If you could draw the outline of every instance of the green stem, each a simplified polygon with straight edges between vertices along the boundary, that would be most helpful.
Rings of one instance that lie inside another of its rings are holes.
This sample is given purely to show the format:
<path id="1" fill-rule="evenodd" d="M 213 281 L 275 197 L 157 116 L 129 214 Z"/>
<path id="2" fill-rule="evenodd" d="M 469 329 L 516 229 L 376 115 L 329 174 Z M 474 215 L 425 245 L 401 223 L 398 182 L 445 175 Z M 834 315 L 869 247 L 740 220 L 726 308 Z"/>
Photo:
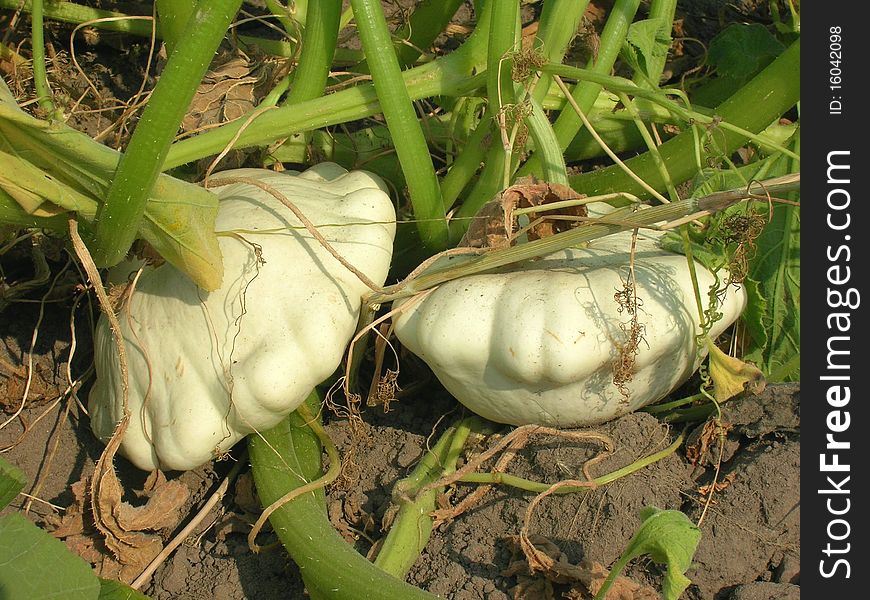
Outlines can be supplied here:
<path id="1" fill-rule="evenodd" d="M 446 175 L 442 181 L 442 191 L 446 207 L 452 208 L 463 190 L 477 172 L 483 159 L 489 148 L 493 116 L 488 106 L 477 126 L 468 138 L 463 150 L 455 159 Z"/>
<path id="2" fill-rule="evenodd" d="M 542 163 L 543 180 L 568 186 L 567 171 L 564 156 L 557 139 L 548 119 L 541 106 L 532 96 L 527 99 L 532 107 L 532 112 L 526 119 L 530 133 L 534 141 L 536 153 Z"/>
<path id="3" fill-rule="evenodd" d="M 439 184 L 425 138 L 409 93 L 403 82 L 400 66 L 396 57 L 381 5 L 379 0 L 351 0 L 357 27 L 380 105 L 394 142 L 398 158 L 401 163 L 422 242 L 430 249 L 436 251 L 446 248 L 448 239 L 447 221 Z"/>
<path id="4" fill-rule="evenodd" d="M 242 0 L 216 0 L 201 3 L 188 21 L 185 35 L 180 39 L 176 50 L 169 59 L 136 128 L 125 153 L 121 159 L 104 204 L 99 209 L 95 223 L 95 240 L 90 249 L 96 263 L 102 266 L 111 266 L 123 259 L 135 237 L 145 209 L 145 203 L 160 172 L 178 128 L 221 40 L 240 6 Z"/>
<path id="5" fill-rule="evenodd" d="M 766 68 L 730 98 L 719 106 L 716 111 L 717 118 L 747 132 L 757 133 L 763 130 L 772 122 L 792 107 L 800 99 L 800 41 L 799 38 Z M 697 171 L 696 163 L 691 158 L 696 151 L 701 153 L 702 165 L 709 158 L 715 158 L 715 150 L 708 148 L 696 148 L 693 132 L 689 130 L 679 134 L 659 147 L 659 152 L 675 185 L 693 177 Z M 642 187 L 626 175 L 619 166 L 612 166 L 600 170 L 570 177 L 571 187 L 579 192 L 594 195 L 617 191 L 627 192 L 642 197 L 646 195 Z M 641 156 L 626 161 L 626 165 L 653 188 L 660 191 L 666 189 L 667 182 L 663 179 L 653 157 L 648 152 Z M 722 151 L 727 154 L 733 151 L 746 141 L 748 137 L 730 128 L 722 127 L 711 124 L 710 129 Z"/>
<path id="6" fill-rule="evenodd" d="M 425 52 L 433 42 L 443 31 L 464 0 L 422 0 L 415 6 L 407 24 L 402 26 L 395 34 L 399 41 L 396 46 L 396 55 L 399 62 L 402 66 L 410 66 L 421 56 L 421 52 Z"/>
<path id="7" fill-rule="evenodd" d="M 671 35 L 676 8 L 677 0 L 652 0 L 648 15 L 649 19 L 661 19 L 663 23 L 655 43 L 655 50 L 645 57 L 647 73 L 637 72 L 632 79 L 639 85 L 647 84 L 654 89 L 658 87 L 663 73 L 671 43 Z"/>
<path id="8" fill-rule="evenodd" d="M 323 93 L 328 79 L 331 62 L 337 44 L 339 20 L 341 12 L 341 0 L 319 0 L 309 6 L 303 46 L 299 62 L 295 72 L 292 88 L 285 104 L 295 104 L 320 97 Z"/>
<path id="9" fill-rule="evenodd" d="M 197 1 L 173 0 L 155 0 L 160 34 L 166 46 L 167 56 L 171 55 L 177 43 L 184 34 L 186 25 L 196 6 Z"/>
<path id="10" fill-rule="evenodd" d="M 418 497 L 416 491 L 454 471 L 470 432 L 482 428 L 483 421 L 478 417 L 472 417 L 463 421 L 443 434 L 434 447 L 428 452 L 409 476 L 396 484 L 393 494 L 394 501 L 401 506 L 373 564 L 395 576 L 403 579 L 429 541 L 433 525 L 431 513 L 435 510 L 437 496 L 442 492 L 442 488 L 432 489 Z"/>
<path id="11" fill-rule="evenodd" d="M 669 89 L 653 90 L 639 87 L 629 80 L 619 77 L 599 75 L 584 69 L 562 65 L 549 64 L 543 67 L 544 72 L 578 80 L 596 82 L 614 93 L 626 93 L 635 98 L 635 103 L 639 108 L 644 101 L 643 107 L 638 109 L 638 114 L 646 119 L 669 123 L 673 119 L 678 119 L 690 124 L 710 126 L 716 126 L 762 145 L 766 145 L 774 149 L 799 161 L 799 156 L 776 142 L 772 136 L 755 132 L 739 126 L 733 122 L 722 120 L 713 109 L 702 108 L 694 109 L 686 108 L 667 98 L 667 94 L 683 97 L 682 91 Z M 633 118 L 627 111 L 612 112 L 618 108 L 607 100 L 600 97 L 597 102 L 601 111 L 606 112 L 605 106 L 611 103 L 611 119 L 616 120 Z M 658 107 L 664 108 L 670 116 L 666 115 Z M 587 133 L 584 128 L 579 135 Z M 769 126 L 765 131 L 776 125 Z"/>
<path id="12" fill-rule="evenodd" d="M 45 18 L 74 24 L 91 23 L 96 29 L 132 35 L 145 38 L 152 38 L 151 15 L 129 15 L 120 12 L 98 9 L 64 1 L 53 1 L 44 7 Z M 254 47 L 267 54 L 288 58 L 295 56 L 295 46 L 285 41 L 245 35 L 239 35 L 238 40 L 244 45 Z M 336 62 L 348 65 L 357 63 L 363 57 L 358 50 L 337 48 L 335 58 Z M 32 0 L 0 0 L 0 8 L 28 12 L 32 12 Z M 161 39 L 162 35 L 158 30 L 156 38 Z M 297 18 L 298 22 L 304 22 L 302 18 Z M 301 3 L 297 0 L 297 10 Z"/>
<path id="13" fill-rule="evenodd" d="M 489 484 L 501 484 L 534 493 L 542 493 L 552 487 L 551 483 L 538 482 L 505 473 L 495 472 L 488 473 L 470 473 L 461 477 L 459 481 L 468 483 Z M 641 458 L 622 468 L 604 475 L 597 477 L 592 480 L 597 486 L 605 485 L 643 469 L 661 460 L 674 453 L 682 444 L 685 439 L 685 430 L 667 447 L 655 453 Z M 557 495 L 587 491 L 591 489 L 587 486 L 563 486 L 552 492 Z"/>
<path id="14" fill-rule="evenodd" d="M 381 112 L 377 94 L 373 85 L 369 83 L 355 86 L 318 99 L 265 112 L 249 124 L 239 136 L 240 122 L 233 122 L 174 144 L 164 166 L 168 169 L 214 154 L 235 140 L 234 148 L 270 143 L 298 132 L 365 118 Z M 466 95 L 480 87 L 485 77 L 484 73 L 472 75 L 474 69 L 479 71 L 485 55 L 488 16 L 487 5 L 484 9 L 478 26 L 462 47 L 446 56 L 421 66 L 402 72 L 404 87 L 412 100 L 439 95 L 457 96 Z"/>
<path id="15" fill-rule="evenodd" d="M 799 187 L 799 177 L 785 176 L 764 182 L 755 182 L 748 192 L 744 189 L 721 192 L 701 198 L 688 198 L 667 204 L 652 206 L 645 210 L 637 210 L 633 207 L 625 207 L 608 215 L 607 219 L 590 221 L 572 229 L 554 235 L 502 249 L 490 249 L 482 254 L 450 257 L 438 262 L 421 274 L 410 280 L 386 287 L 381 292 L 367 294 L 364 301 L 370 304 L 381 304 L 405 298 L 458 277 L 482 273 L 524 260 L 536 258 L 586 242 L 620 232 L 637 228 L 650 227 L 684 218 L 689 215 L 705 216 L 724 209 L 746 198 L 748 193 L 776 193 L 793 190 Z"/>
<path id="16" fill-rule="evenodd" d="M 294 10 L 292 11 L 293 19 L 301 25 L 306 26 L 308 15 L 311 9 L 311 5 L 308 0 L 289 0 L 292 5 Z"/>
<path id="17" fill-rule="evenodd" d="M 31 17 L 32 24 L 31 35 L 33 79 L 39 107 L 48 115 L 54 115 L 55 109 L 50 89 L 48 85 L 45 58 L 45 51 L 43 13 L 43 0 L 34 0 Z"/>
<path id="18" fill-rule="evenodd" d="M 557 64 L 562 62 L 568 47 L 577 34 L 577 31 L 589 2 L 588 0 L 551 0 L 543 4 L 539 25 L 538 36 L 541 42 L 541 51 L 548 62 Z M 552 83 L 552 76 L 543 72 L 535 85 L 531 96 L 538 102 L 542 104 Z"/>
<path id="19" fill-rule="evenodd" d="M 288 34 L 293 36 L 297 33 L 297 29 L 288 13 L 286 9 L 281 3 L 276 0 L 265 0 L 266 7 L 273 16 L 277 18 L 281 25 Z M 304 15 L 303 13 L 301 22 L 298 18 L 297 20 L 301 24 L 305 24 Z"/>
<path id="20" fill-rule="evenodd" d="M 509 185 L 511 162 L 503 138 L 508 133 L 501 130 L 507 126 L 502 109 L 515 101 L 513 81 L 510 76 L 512 63 L 506 55 L 515 48 L 518 23 L 518 8 L 515 0 L 495 0 L 486 4 L 493 7 L 489 26 L 489 43 L 487 53 L 487 110 L 477 129 L 482 128 L 479 149 L 467 148 L 463 154 L 470 153 L 469 159 L 462 164 L 476 168 L 485 152 L 484 166 L 475 184 L 450 223 L 450 237 L 452 243 L 458 242 L 468 225 L 466 218 L 473 216 L 480 207 Z M 459 175 L 468 175 L 467 171 L 460 171 Z M 489 132 L 488 144 L 484 142 Z"/>
<path id="21" fill-rule="evenodd" d="M 601 36 L 597 57 L 587 70 L 600 75 L 609 75 L 623 45 L 629 26 L 633 20 L 639 4 L 639 0 L 617 0 L 608 18 Z M 567 147 L 581 129 L 582 122 L 578 115 L 569 108 L 560 113 L 552 127 L 563 151 Z M 580 82 L 572 91 L 572 95 L 583 113 L 587 115 L 601 91 L 601 85 L 591 80 Z M 520 175 L 540 172 L 540 158 L 533 155 L 519 170 Z"/>
<path id="22" fill-rule="evenodd" d="M 642 412 L 646 412 L 655 415 L 661 414 L 686 405 L 694 403 L 705 398 L 703 394 L 698 393 L 679 399 L 647 406 L 641 409 Z"/>
<path id="23" fill-rule="evenodd" d="M 332 59 L 337 45 L 339 22 L 342 4 L 341 0 L 318 0 L 309 7 L 299 63 L 294 74 L 291 90 L 283 105 L 293 105 L 320 97 L 324 92 L 328 78 Z M 305 163 L 309 139 L 303 135 L 295 135 L 282 144 L 289 155 L 284 159 L 289 162 Z"/>
<path id="24" fill-rule="evenodd" d="M 487 54 L 487 91 L 488 103 L 495 118 L 494 136 L 500 141 L 493 144 L 489 153 L 487 168 L 501 169 L 502 177 L 499 187 L 484 195 L 492 196 L 498 189 L 507 188 L 510 184 L 510 156 L 511 148 L 506 138 L 512 125 L 508 122 L 506 110 L 517 102 L 511 75 L 513 64 L 510 54 L 516 49 L 519 12 L 517 0 L 491 0 L 493 8 L 489 33 L 489 42 Z M 481 181 L 488 181 L 487 177 L 481 177 Z"/>
<path id="25" fill-rule="evenodd" d="M 293 560 L 298 566 L 312 598 L 327 598 L 337 600 L 358 600 L 362 598 L 374 600 L 432 600 L 434 596 L 394 578 L 371 563 L 353 549 L 333 528 L 324 508 L 314 491 L 294 499 L 269 516 L 274 529 Z M 320 472 L 321 451 L 317 438 L 301 417 L 294 413 L 277 426 L 259 436 L 251 435 L 248 440 L 252 469 L 258 494 L 263 504 L 267 506 L 285 495 L 288 491 L 305 485 L 311 480 L 313 471 Z"/>
<path id="26" fill-rule="evenodd" d="M 458 242 L 469 226 L 471 220 L 485 203 L 495 198 L 502 187 L 504 171 L 504 162 L 505 154 L 496 131 L 489 139 L 483 167 L 474 186 L 468 194 L 450 221 L 451 241 Z"/>
<path id="27" fill-rule="evenodd" d="M 679 196 L 667 170 L 667 167 L 659 152 L 655 141 L 647 128 L 647 126 L 641 118 L 633 100 L 630 99 L 627 94 L 619 91 L 618 96 L 627 111 L 633 118 L 635 125 L 649 152 L 665 184 L 671 201 L 679 200 Z"/>

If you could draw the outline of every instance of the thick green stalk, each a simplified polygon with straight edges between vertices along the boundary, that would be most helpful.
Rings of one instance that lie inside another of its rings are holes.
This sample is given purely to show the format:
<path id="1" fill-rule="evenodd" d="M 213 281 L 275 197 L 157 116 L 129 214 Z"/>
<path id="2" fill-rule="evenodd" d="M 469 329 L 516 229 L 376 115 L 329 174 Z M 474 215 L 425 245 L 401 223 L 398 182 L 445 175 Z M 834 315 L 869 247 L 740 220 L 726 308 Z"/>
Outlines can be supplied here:
<path id="1" fill-rule="evenodd" d="M 128 15 L 124 13 L 88 7 L 73 2 L 59 1 L 52 1 L 45 8 L 45 16 L 50 19 L 74 24 L 89 23 L 96 29 L 128 34 L 146 38 L 152 38 L 151 15 Z M 295 46 L 289 42 L 246 35 L 238 35 L 237 39 L 244 45 L 254 47 L 267 54 L 288 58 L 295 56 Z M 359 50 L 336 48 L 335 63 L 349 65 L 358 63 L 363 58 Z M 32 12 L 32 0 L 0 0 L 0 8 Z M 296 0 L 296 21 L 304 24 L 304 15 L 300 18 L 302 2 Z M 159 29 L 156 33 L 158 39 L 163 39 Z"/>
<path id="2" fill-rule="evenodd" d="M 639 0 L 617 0 L 608 18 L 601 36 L 597 56 L 588 69 L 594 73 L 609 75 L 622 47 L 629 27 L 633 20 L 639 4 Z M 567 109 L 562 111 L 554 124 L 554 130 L 563 148 L 567 146 L 582 126 L 582 122 L 575 112 Z M 572 95 L 585 114 L 589 111 L 601 91 L 601 86 L 591 82 L 581 82 L 572 91 Z"/>
<path id="3" fill-rule="evenodd" d="M 433 600 L 435 596 L 402 582 L 372 564 L 345 542 L 332 526 L 317 494 L 312 492 L 290 501 L 271 515 L 270 520 L 276 533 L 299 569 L 312 597 L 340 600 Z M 258 494 L 263 504 L 268 506 L 291 490 L 309 483 L 312 471 L 319 468 L 322 454 L 316 437 L 297 414 L 293 413 L 279 425 L 259 436 L 251 435 L 248 440 L 252 469 Z M 303 478 L 299 473 L 307 473 L 309 478 Z"/>
<path id="4" fill-rule="evenodd" d="M 458 9 L 462 5 L 464 0 L 421 0 L 416 5 L 407 23 L 403 24 L 392 36 L 394 40 L 393 44 L 397 59 L 402 68 L 406 68 L 414 64 L 444 29 Z M 366 60 L 362 60 L 353 70 L 360 73 L 370 73 L 369 68 Z"/>
<path id="5" fill-rule="evenodd" d="M 181 0 L 155 0 L 159 27 L 162 38 L 166 46 L 167 56 L 171 55 L 177 43 L 184 34 L 186 25 L 196 6 L 197 1 Z"/>
<path id="6" fill-rule="evenodd" d="M 617 0 L 608 18 L 601 36 L 597 56 L 588 69 L 595 74 L 609 75 L 622 47 L 629 27 L 633 20 L 639 4 L 639 0 Z M 562 149 L 566 148 L 581 129 L 582 121 L 574 111 L 568 107 L 560 113 L 553 126 L 554 131 Z M 572 95 L 583 112 L 588 113 L 602 89 L 598 83 L 591 81 L 582 81 L 572 91 Z M 519 170 L 519 174 L 524 175 L 539 172 L 540 166 L 540 159 L 533 155 Z"/>
<path id="7" fill-rule="evenodd" d="M 307 24 L 308 13 L 310 12 L 310 5 L 309 0 L 291 0 L 287 3 L 292 7 L 293 18 L 300 24 L 304 26 Z"/>
<path id="8" fill-rule="evenodd" d="M 444 433 L 434 447 L 426 453 L 410 475 L 397 483 L 393 491 L 393 502 L 401 506 L 373 563 L 396 577 L 404 578 L 427 545 L 434 523 L 433 513 L 436 509 L 437 496 L 444 492 L 444 487 L 435 487 L 421 494 L 421 490 L 455 471 L 470 435 L 484 436 L 493 433 L 492 424 L 476 415 L 464 419 Z"/>
<path id="9" fill-rule="evenodd" d="M 646 57 L 646 66 L 650 79 L 649 84 L 654 88 L 659 86 L 671 43 L 671 34 L 676 8 L 677 0 L 652 0 L 648 15 L 649 19 L 661 19 L 665 25 L 661 28 L 662 41 L 656 43 L 657 48 L 663 50 Z M 634 74 L 633 81 L 642 86 L 647 79 L 645 74 L 639 72 Z"/>
<path id="10" fill-rule="evenodd" d="M 487 99 L 492 113 L 495 117 L 494 142 L 488 154 L 488 161 L 485 169 L 500 169 L 502 174 L 500 185 L 495 189 L 480 190 L 481 184 L 492 179 L 483 175 L 473 195 L 491 196 L 509 185 L 510 175 L 509 171 L 511 146 L 508 139 L 512 127 L 518 122 L 522 120 L 521 113 L 515 112 L 512 119 L 508 111 L 515 106 L 516 98 L 512 76 L 513 62 L 511 55 L 517 48 L 517 37 L 519 22 L 519 7 L 517 0 L 492 0 L 493 9 L 489 31 L 489 44 L 487 54 Z"/>
<path id="11" fill-rule="evenodd" d="M 489 138 L 483 168 L 479 175 L 475 184 L 451 219 L 450 224 L 451 242 L 458 243 L 470 224 L 470 220 L 486 202 L 492 199 L 503 189 L 502 185 L 504 173 L 504 152 L 496 133 Z"/>
<path id="12" fill-rule="evenodd" d="M 454 205 L 463 190 L 476 174 L 489 148 L 491 142 L 492 122 L 493 116 L 488 106 L 476 128 L 469 137 L 462 151 L 455 159 L 442 181 L 442 191 L 446 207 L 450 208 Z"/>
<path id="13" fill-rule="evenodd" d="M 447 247 L 448 235 L 446 216 L 439 184 L 425 137 L 418 121 L 415 109 L 408 91 L 402 79 L 401 69 L 396 57 L 381 5 L 379 0 L 351 0 L 357 27 L 380 105 L 393 139 L 398 157 L 403 169 L 421 240 L 430 250 L 438 251 Z"/>
<path id="14" fill-rule="evenodd" d="M 242 0 L 216 0 L 201 3 L 188 21 L 186 33 L 179 41 L 176 50 L 169 59 L 122 158 L 105 201 L 97 215 L 95 223 L 95 239 L 90 249 L 97 264 L 104 266 L 116 264 L 125 256 L 135 237 L 145 209 L 145 203 L 158 176 L 178 128 L 194 94 L 206 71 L 215 52 L 240 5 Z"/>
<path id="15" fill-rule="evenodd" d="M 325 89 L 333 56 L 337 43 L 339 22 L 342 4 L 341 0 L 318 0 L 309 7 L 299 63 L 293 76 L 292 88 L 283 104 L 291 105 L 320 97 Z M 282 145 L 288 154 L 285 161 L 305 163 L 309 139 L 303 135 L 294 135 Z"/>
<path id="16" fill-rule="evenodd" d="M 233 143 L 233 149 L 266 144 L 299 132 L 331 126 L 372 116 L 380 112 L 380 106 L 376 92 L 371 84 L 362 84 L 320 98 L 264 112 L 249 124 Z M 453 62 L 448 64 L 434 62 L 404 72 L 404 80 L 412 99 L 416 100 L 435 95 L 466 95 L 483 85 L 484 73 L 470 77 L 457 67 L 461 63 Z M 234 141 L 242 125 L 237 121 L 225 125 L 173 144 L 163 168 L 170 169 L 218 152 Z"/>
<path id="17" fill-rule="evenodd" d="M 535 143 L 535 150 L 541 161 L 544 180 L 549 182 L 568 185 L 566 165 L 563 154 L 546 114 L 541 106 L 535 99 L 530 97 L 528 100 L 531 106 L 531 113 L 526 119 L 530 134 Z"/>
<path id="18" fill-rule="evenodd" d="M 484 166 L 475 184 L 450 224 L 451 243 L 458 242 L 468 225 L 467 217 L 473 216 L 480 207 L 509 185 L 511 163 L 508 151 L 510 130 L 513 124 L 504 109 L 516 102 L 513 81 L 511 77 L 512 61 L 508 55 L 516 48 L 518 25 L 518 3 L 514 0 L 493 0 L 491 22 L 489 28 L 489 44 L 487 54 L 487 89 L 488 109 L 479 127 L 488 127 L 491 133 L 486 149 Z"/>
<path id="19" fill-rule="evenodd" d="M 458 9 L 463 4 L 464 0 L 422 0 L 415 6 L 407 24 L 402 26 L 395 34 L 399 41 L 396 48 L 396 55 L 400 65 L 406 67 L 412 65 L 444 29 Z"/>
<path id="20" fill-rule="evenodd" d="M 541 42 L 541 50 L 548 63 L 561 63 L 568 47 L 577 34 L 577 30 L 579 26 L 589 2 L 588 0 L 551 0 L 543 4 L 538 33 L 538 37 Z M 548 74 L 542 73 L 532 92 L 533 97 L 538 103 L 543 102 L 552 82 L 552 77 Z"/>
<path id="21" fill-rule="evenodd" d="M 798 39 L 766 68 L 716 109 L 715 113 L 720 119 L 750 132 L 760 132 L 797 103 L 800 97 L 800 40 Z M 659 152 L 673 183 L 678 184 L 694 176 L 697 171 L 697 164 L 692 158 L 697 149 L 701 154 L 702 162 L 709 158 L 715 158 L 717 152 L 731 153 L 747 140 L 746 136 L 732 130 L 713 125 L 710 132 L 718 144 L 696 148 L 692 130 L 684 131 L 659 147 Z M 579 192 L 594 195 L 618 191 L 630 193 L 643 198 L 647 193 L 618 166 L 614 165 L 603 169 L 570 177 L 571 187 Z M 666 189 L 666 184 L 652 155 L 647 153 L 626 161 L 626 165 L 652 187 L 659 191 Z"/>
<path id="22" fill-rule="evenodd" d="M 430 537 L 433 525 L 432 513 L 436 507 L 436 497 L 441 490 L 436 488 L 410 501 L 422 487 L 439 479 L 444 475 L 455 470 L 456 462 L 470 432 L 468 424 L 464 422 L 457 427 L 449 429 L 423 458 L 409 477 L 398 482 L 393 491 L 393 502 L 398 504 L 400 508 L 374 561 L 375 565 L 398 578 L 404 578 L 426 545 Z"/>
<path id="23" fill-rule="evenodd" d="M 341 13 L 342 0 L 320 0 L 310 4 L 301 55 L 295 73 L 291 90 L 285 104 L 295 104 L 320 97 L 323 93 L 328 78 L 331 62 L 337 44 L 339 20 Z"/>
<path id="24" fill-rule="evenodd" d="M 86 222 L 96 216 L 98 204 L 105 198 L 121 157 L 120 153 L 94 141 L 87 135 L 71 128 L 61 121 L 50 122 L 37 119 L 19 109 L 4 83 L 0 80 L 0 150 L 24 159 L 40 172 L 34 180 L 41 182 L 31 192 L 56 205 L 78 213 Z M 221 284 L 222 266 L 217 238 L 214 232 L 214 221 L 217 210 L 217 197 L 202 187 L 160 174 L 151 193 L 138 233 L 168 261 L 184 272 L 206 290 L 213 290 Z M 75 203 L 66 188 L 87 197 L 92 208 Z M 3 166 L 0 175 L 13 175 L 12 185 L 20 187 L 24 181 L 19 176 L 23 170 L 8 172 Z M 51 181 L 57 181 L 61 186 L 51 190 Z M 7 190 L 7 194 L 16 195 L 16 190 Z"/>
<path id="25" fill-rule="evenodd" d="M 381 112 L 377 94 L 372 83 L 358 85 L 315 100 L 264 112 L 248 125 L 236 139 L 242 124 L 236 121 L 174 144 L 163 167 L 169 169 L 219 152 L 230 143 L 236 148 L 269 143 L 299 132 L 364 118 Z M 467 95 L 482 85 L 486 73 L 472 74 L 475 70 L 480 71 L 485 58 L 487 28 L 488 22 L 488 4 L 481 15 L 479 25 L 461 48 L 430 63 L 402 72 L 402 78 L 408 94 L 412 100 L 438 95 L 458 96 Z"/>
<path id="26" fill-rule="evenodd" d="M 45 60 L 45 49 L 43 23 L 43 0 L 34 0 L 31 18 L 32 23 L 31 32 L 32 62 L 33 76 L 38 105 L 44 112 L 50 115 L 54 113 L 54 105 L 48 84 Z"/>
<path id="27" fill-rule="evenodd" d="M 275 0 L 265 0 L 266 7 L 273 16 L 277 18 L 286 32 L 292 36 L 295 36 L 296 32 L 296 28 L 293 22 L 287 11 L 279 1 Z M 304 17 L 303 20 L 298 22 L 304 24 Z"/>

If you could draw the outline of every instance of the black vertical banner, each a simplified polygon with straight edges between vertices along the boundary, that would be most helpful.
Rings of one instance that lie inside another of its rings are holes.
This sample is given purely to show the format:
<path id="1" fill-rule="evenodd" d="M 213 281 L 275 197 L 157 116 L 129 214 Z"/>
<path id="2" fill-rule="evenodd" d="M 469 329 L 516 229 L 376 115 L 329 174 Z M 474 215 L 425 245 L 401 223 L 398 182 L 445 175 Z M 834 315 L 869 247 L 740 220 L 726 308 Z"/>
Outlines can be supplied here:
<path id="1" fill-rule="evenodd" d="M 801 498 L 801 586 L 806 598 L 867 598 L 866 570 L 868 566 L 867 486 L 870 475 L 870 424 L 864 386 L 870 387 L 867 344 L 863 331 L 865 303 L 870 301 L 867 284 L 870 234 L 864 177 L 870 178 L 863 136 L 868 118 L 862 82 L 867 77 L 870 46 L 870 36 L 864 31 L 859 2 L 802 3 L 802 70 L 801 132 L 802 136 L 802 225 L 801 256 L 803 293 L 801 361 L 801 441 L 802 447 Z"/>

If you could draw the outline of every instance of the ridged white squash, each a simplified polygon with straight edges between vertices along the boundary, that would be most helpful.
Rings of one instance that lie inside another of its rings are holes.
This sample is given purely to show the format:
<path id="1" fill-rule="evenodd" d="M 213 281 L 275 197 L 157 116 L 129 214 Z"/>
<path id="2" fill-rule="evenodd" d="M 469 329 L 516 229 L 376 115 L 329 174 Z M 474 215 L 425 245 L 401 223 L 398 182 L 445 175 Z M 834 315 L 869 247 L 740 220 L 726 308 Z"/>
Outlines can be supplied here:
<path id="1" fill-rule="evenodd" d="M 630 232 L 597 239 L 583 249 L 568 249 L 491 274 L 467 276 L 442 285 L 420 302 L 407 304 L 395 319 L 395 333 L 404 346 L 425 361 L 448 391 L 475 413 L 497 422 L 517 425 L 536 424 L 567 428 L 603 423 L 662 398 L 690 376 L 698 364 L 695 338 L 700 328 L 686 257 L 659 249 L 656 234 L 640 233 L 635 260 L 639 321 L 644 329 L 631 380 L 626 385 L 627 397 L 613 384 L 613 363 L 619 354 L 617 343 L 626 340 L 620 325 L 631 319 L 625 310 L 621 312 L 615 297 L 628 273 Z M 746 302 L 743 290 L 731 285 L 718 310 L 725 315 L 712 328 L 711 336 L 717 336 L 738 317 Z M 714 280 L 712 273 L 695 263 L 703 299 Z"/>
<path id="2" fill-rule="evenodd" d="M 120 449 L 140 469 L 191 469 L 205 463 L 249 433 L 274 426 L 337 368 L 355 328 L 365 286 L 321 246 L 282 203 L 252 184 L 233 184 L 216 188 L 220 201 L 217 226 L 225 270 L 223 285 L 212 293 L 203 292 L 173 266 L 145 267 L 131 300 L 119 315 L 129 362 L 129 407 L 132 417 Z M 394 208 L 381 180 L 366 172 L 349 172 L 332 163 L 322 163 L 302 173 L 244 169 L 223 172 L 213 177 L 252 177 L 278 190 L 299 208 L 342 257 L 379 285 L 385 281 L 391 259 L 395 225 Z M 96 331 L 95 360 L 97 379 L 88 398 L 93 431 L 107 441 L 123 414 L 118 355 L 105 318 L 101 318 Z M 138 266 L 127 262 L 111 270 L 110 281 L 125 283 Z"/>

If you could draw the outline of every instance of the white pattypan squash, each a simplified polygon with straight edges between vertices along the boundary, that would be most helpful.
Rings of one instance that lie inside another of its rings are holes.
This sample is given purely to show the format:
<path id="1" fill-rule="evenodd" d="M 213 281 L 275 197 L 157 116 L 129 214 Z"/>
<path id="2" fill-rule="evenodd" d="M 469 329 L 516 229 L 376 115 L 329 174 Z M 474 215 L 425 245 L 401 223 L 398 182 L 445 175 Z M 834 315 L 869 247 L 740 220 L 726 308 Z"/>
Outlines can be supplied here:
<path id="1" fill-rule="evenodd" d="M 191 469 L 210 460 L 249 433 L 274 426 L 305 399 L 312 389 L 336 370 L 356 326 L 362 295 L 369 289 L 321 246 L 282 203 L 252 184 L 238 183 L 215 188 L 221 202 L 216 223 L 225 269 L 223 285 L 212 293 L 204 292 L 170 264 L 145 268 L 135 285 L 135 291 L 119 315 L 129 362 L 129 424 L 120 451 L 141 469 Z M 380 179 L 366 172 L 348 172 L 334 163 L 322 163 L 300 174 L 253 169 L 228 170 L 212 177 L 248 177 L 272 186 L 297 206 L 342 257 L 380 286 L 385 281 L 390 263 L 395 226 L 395 211 Z M 121 381 L 117 351 L 105 318 L 101 318 L 96 331 L 95 360 L 97 379 L 88 399 L 93 431 L 105 442 L 123 416 Z M 111 270 L 110 282 L 126 283 L 138 266 L 127 262 Z"/>
<path id="2" fill-rule="evenodd" d="M 492 273 L 464 277 L 441 285 L 419 302 L 406 302 L 395 319 L 395 333 L 403 345 L 425 361 L 448 391 L 474 412 L 493 421 L 515 425 L 538 424 L 565 428 L 599 424 L 635 410 L 668 394 L 698 368 L 696 336 L 701 329 L 686 257 L 659 249 L 656 234 L 640 232 L 635 259 L 639 320 L 643 333 L 630 380 L 621 391 L 613 382 L 614 362 L 620 355 L 618 344 L 626 341 L 622 325 L 631 319 L 615 298 L 629 272 L 630 231 L 595 240 L 586 247 L 565 250 Z M 725 316 L 713 326 L 710 336 L 718 336 L 738 317 L 746 302 L 744 290 L 731 285 L 718 310 Z M 703 301 L 715 277 L 697 262 L 695 266 Z"/>

